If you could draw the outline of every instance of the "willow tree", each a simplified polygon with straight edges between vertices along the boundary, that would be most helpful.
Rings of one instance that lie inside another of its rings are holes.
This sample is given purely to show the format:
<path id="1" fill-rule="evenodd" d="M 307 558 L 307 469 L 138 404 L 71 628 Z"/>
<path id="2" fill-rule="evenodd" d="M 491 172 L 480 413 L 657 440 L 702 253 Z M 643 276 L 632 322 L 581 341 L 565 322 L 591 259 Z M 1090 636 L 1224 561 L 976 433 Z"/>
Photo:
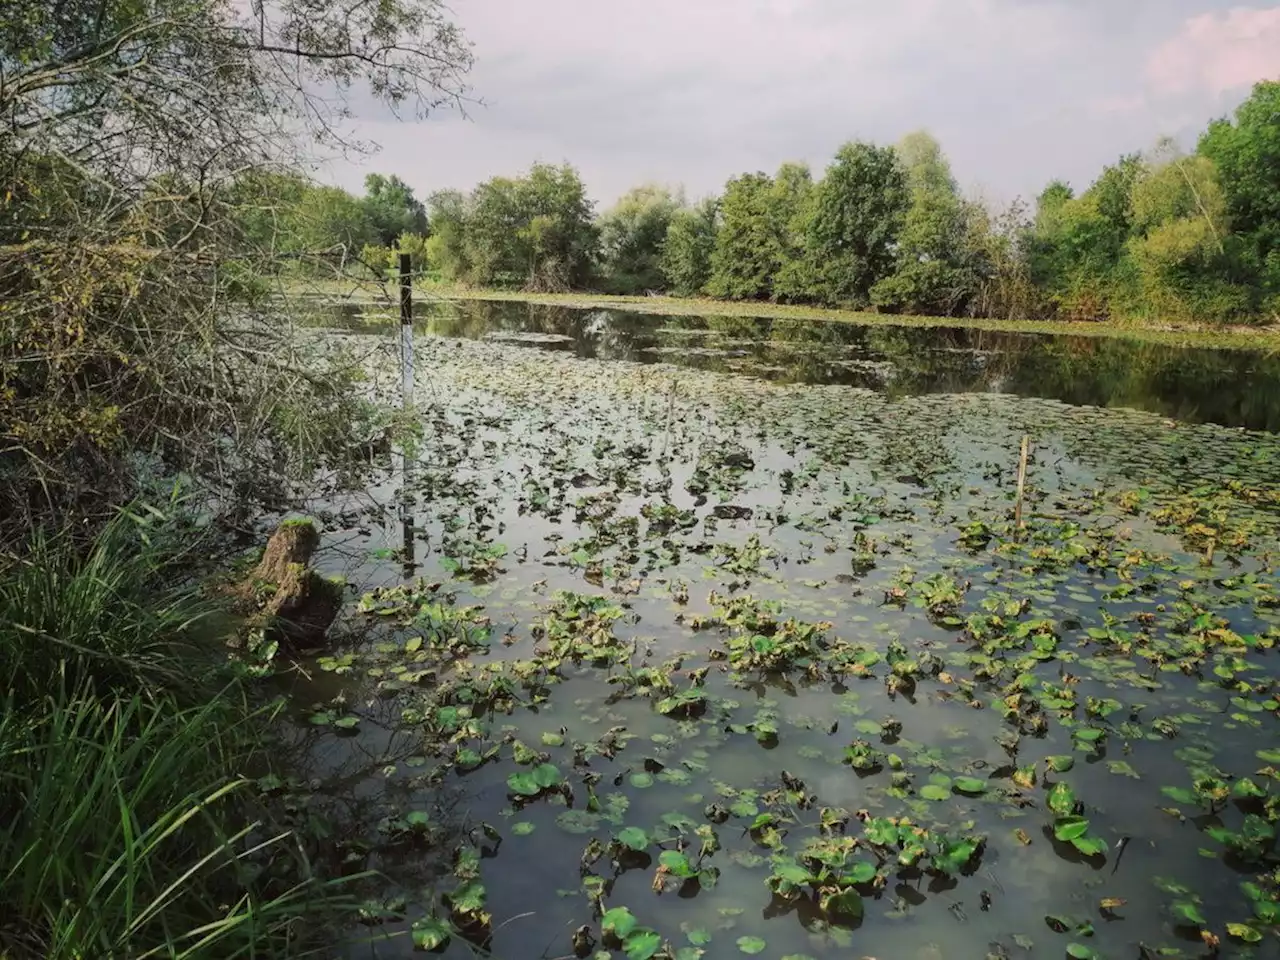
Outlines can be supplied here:
<path id="1" fill-rule="evenodd" d="M 145 450 L 170 466 L 224 484 L 326 434 L 325 413 L 343 405 L 337 381 L 303 371 L 277 329 L 251 320 L 243 307 L 287 247 L 271 229 L 255 234 L 243 225 L 271 223 L 275 197 L 243 184 L 266 173 L 289 171 L 317 140 L 334 149 L 354 149 L 344 124 L 351 100 L 377 100 L 403 114 L 421 115 L 461 102 L 472 55 L 439 0 L 259 0 L 244 4 L 206 0 L 8 0 L 0 26 L 0 486 L 0 515 L 18 527 L 58 504 L 96 502 L 127 493 L 136 476 L 125 454 Z M 339 263 L 350 251 L 326 252 Z"/>

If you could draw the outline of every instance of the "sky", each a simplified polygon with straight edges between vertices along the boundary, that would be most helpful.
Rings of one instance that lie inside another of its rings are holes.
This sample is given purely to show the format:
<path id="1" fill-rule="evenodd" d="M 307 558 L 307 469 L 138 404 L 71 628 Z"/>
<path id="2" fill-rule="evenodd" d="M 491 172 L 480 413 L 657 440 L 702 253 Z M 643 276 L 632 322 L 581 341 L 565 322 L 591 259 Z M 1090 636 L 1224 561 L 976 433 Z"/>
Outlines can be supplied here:
<path id="1" fill-rule="evenodd" d="M 593 199 L 603 208 L 632 186 L 647 182 L 683 185 L 691 199 L 719 192 L 727 178 L 744 172 L 773 171 L 785 160 L 807 161 L 819 174 L 841 144 L 855 138 L 889 144 L 912 130 L 926 129 L 940 140 L 965 191 L 1000 201 L 1033 196 L 1054 177 L 1085 188 L 1103 166 L 1168 134 L 1189 146 L 1210 119 L 1230 113 L 1259 79 L 1280 79 L 1280 2 L 1258 0 L 1252 5 L 1211 0 L 451 0 L 455 20 L 466 32 L 476 56 L 467 117 L 445 110 L 423 121 L 400 121 L 372 104 L 356 110 L 354 134 L 381 146 L 373 156 L 329 161 L 317 175 L 359 193 L 366 172 L 397 173 L 422 197 L 443 188 L 469 189 L 489 176 L 518 174 L 537 161 L 577 166 Z"/>

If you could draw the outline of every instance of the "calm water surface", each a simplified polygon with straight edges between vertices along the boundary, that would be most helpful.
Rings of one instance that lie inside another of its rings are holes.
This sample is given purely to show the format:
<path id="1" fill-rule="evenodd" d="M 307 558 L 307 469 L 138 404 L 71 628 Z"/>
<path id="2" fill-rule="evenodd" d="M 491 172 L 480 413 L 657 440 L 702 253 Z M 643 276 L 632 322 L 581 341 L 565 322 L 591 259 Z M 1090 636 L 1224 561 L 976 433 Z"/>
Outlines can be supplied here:
<path id="1" fill-rule="evenodd" d="M 417 329 L 432 336 L 501 341 L 593 359 L 672 364 L 709 371 L 744 373 L 780 382 L 850 385 L 898 396 L 946 393 L 1002 393 L 1059 400 L 1069 404 L 1140 409 L 1180 420 L 1272 431 L 1280 429 L 1280 356 L 1261 351 L 1184 348 L 1106 337 L 1054 336 L 941 327 L 927 328 L 751 318 L 664 316 L 616 310 L 581 309 L 508 302 L 417 303 Z M 349 329 L 384 330 L 390 315 L 370 305 L 330 304 L 319 311 L 324 320 Z"/>

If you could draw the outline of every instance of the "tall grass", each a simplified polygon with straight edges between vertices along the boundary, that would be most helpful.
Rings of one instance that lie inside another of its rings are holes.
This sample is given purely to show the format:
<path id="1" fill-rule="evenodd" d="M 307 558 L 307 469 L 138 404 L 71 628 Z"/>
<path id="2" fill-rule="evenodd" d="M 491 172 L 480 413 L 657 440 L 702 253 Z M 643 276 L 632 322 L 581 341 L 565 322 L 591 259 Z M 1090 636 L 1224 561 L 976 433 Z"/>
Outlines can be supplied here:
<path id="1" fill-rule="evenodd" d="M 200 655 L 199 628 L 216 610 L 194 588 L 183 584 L 163 546 L 132 519 L 120 518 L 83 549 L 66 537 L 37 537 L 23 558 L 11 558 L 0 569 L 0 866 L 0 956 L 10 960 L 95 960 L 99 958 L 219 958 L 288 956 L 300 951 L 299 920 L 323 902 L 327 891 L 309 878 L 303 862 L 290 858 L 287 838 L 258 823 L 239 771 L 255 745 L 254 730 L 260 721 L 233 687 L 212 688 L 209 655 Z"/>
<path id="2" fill-rule="evenodd" d="M 202 679 L 210 660 L 194 643 L 202 625 L 212 626 L 218 608 L 199 593 L 189 576 L 175 562 L 178 549 L 164 520 L 121 512 L 86 545 L 78 544 L 69 532 L 34 534 L 23 555 L 0 563 L 0 687 L 21 703 L 87 689 L 106 695 L 142 696 L 191 694 L 193 679 Z"/>

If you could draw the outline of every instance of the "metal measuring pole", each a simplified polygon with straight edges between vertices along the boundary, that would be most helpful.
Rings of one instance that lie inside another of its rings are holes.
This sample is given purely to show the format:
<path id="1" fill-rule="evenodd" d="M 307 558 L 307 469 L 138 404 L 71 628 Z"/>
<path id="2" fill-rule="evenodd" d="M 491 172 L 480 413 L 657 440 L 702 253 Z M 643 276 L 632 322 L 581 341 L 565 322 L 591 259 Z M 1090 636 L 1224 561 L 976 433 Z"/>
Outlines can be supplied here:
<path id="1" fill-rule="evenodd" d="M 400 343 L 402 382 L 401 386 L 402 398 L 402 407 L 406 409 L 411 406 L 415 382 L 414 372 L 413 319 L 411 261 L 411 254 L 403 252 L 399 254 L 400 324 Z"/>
<path id="2" fill-rule="evenodd" d="M 412 259 L 409 253 L 402 251 L 399 255 L 400 326 L 401 394 L 401 409 L 407 412 L 412 408 L 415 388 L 415 376 L 413 330 L 412 279 Z M 415 556 L 415 505 L 411 490 L 412 460 L 406 445 L 401 446 L 401 465 L 402 483 L 399 506 L 403 537 L 402 544 L 402 561 L 405 578 L 412 578 L 416 569 Z"/>

